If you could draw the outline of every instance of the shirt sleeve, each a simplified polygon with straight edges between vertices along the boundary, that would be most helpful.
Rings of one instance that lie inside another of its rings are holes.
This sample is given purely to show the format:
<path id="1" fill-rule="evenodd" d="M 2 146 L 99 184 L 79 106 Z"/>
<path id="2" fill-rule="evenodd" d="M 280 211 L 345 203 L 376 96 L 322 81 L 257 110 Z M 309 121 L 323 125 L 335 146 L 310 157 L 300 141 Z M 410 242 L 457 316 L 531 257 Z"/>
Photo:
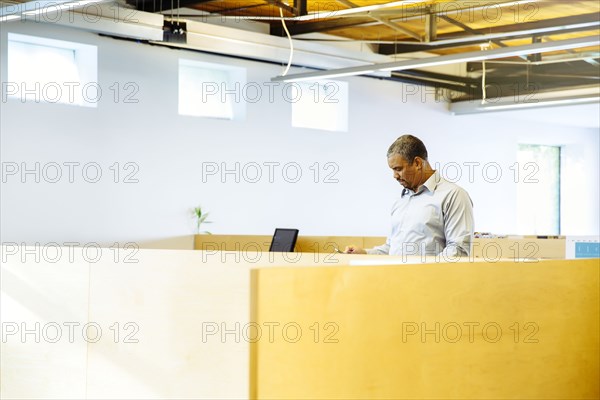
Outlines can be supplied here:
<path id="1" fill-rule="evenodd" d="M 473 205 L 468 193 L 461 188 L 452 193 L 449 197 L 444 209 L 444 231 L 446 239 L 446 245 L 441 254 L 450 257 L 469 256 L 471 252 L 474 228 Z"/>

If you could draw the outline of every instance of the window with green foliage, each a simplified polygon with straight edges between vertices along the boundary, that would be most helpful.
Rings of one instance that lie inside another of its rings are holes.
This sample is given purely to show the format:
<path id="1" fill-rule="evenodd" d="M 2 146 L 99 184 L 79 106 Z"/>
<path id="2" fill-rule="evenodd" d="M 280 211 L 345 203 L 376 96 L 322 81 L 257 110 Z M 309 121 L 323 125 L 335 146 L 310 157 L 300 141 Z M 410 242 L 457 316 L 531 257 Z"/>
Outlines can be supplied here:
<path id="1" fill-rule="evenodd" d="M 553 146 L 526 144 L 520 144 L 518 151 L 518 161 L 520 169 L 523 172 L 519 178 L 517 191 L 518 201 L 517 209 L 519 234 L 548 235 L 560 235 L 560 161 L 561 149 L 557 146 Z"/>

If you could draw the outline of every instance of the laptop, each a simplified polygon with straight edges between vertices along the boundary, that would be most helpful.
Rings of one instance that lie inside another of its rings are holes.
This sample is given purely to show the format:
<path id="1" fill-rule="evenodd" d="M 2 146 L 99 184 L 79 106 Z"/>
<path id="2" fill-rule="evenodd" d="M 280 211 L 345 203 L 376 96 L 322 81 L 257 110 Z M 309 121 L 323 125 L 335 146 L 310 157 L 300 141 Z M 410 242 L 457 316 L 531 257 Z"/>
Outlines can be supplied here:
<path id="1" fill-rule="evenodd" d="M 271 244 L 269 250 L 271 252 L 293 252 L 295 247 L 296 242 L 299 231 L 298 229 L 293 229 L 277 228 L 274 233 Z"/>

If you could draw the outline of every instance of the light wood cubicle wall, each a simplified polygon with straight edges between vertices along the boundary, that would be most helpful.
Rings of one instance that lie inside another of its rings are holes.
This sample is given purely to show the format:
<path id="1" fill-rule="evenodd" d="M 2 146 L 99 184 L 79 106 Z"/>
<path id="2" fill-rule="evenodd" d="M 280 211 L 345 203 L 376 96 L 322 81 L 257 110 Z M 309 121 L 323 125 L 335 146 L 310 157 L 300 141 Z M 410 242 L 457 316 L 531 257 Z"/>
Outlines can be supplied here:
<path id="1" fill-rule="evenodd" d="M 472 258 L 482 258 L 492 261 L 497 261 L 501 259 L 527 258 L 558 259 L 565 258 L 565 238 L 547 239 L 542 239 L 535 237 L 517 237 L 513 238 L 474 238 Z M 194 248 L 198 250 L 215 251 L 268 251 L 272 236 L 264 235 L 196 235 L 194 241 Z M 385 243 L 386 237 L 336 236 L 305 236 L 299 235 L 295 251 L 299 252 L 320 253 L 333 253 L 336 247 L 343 251 L 346 246 L 353 245 L 364 248 L 371 248 Z"/>
<path id="2" fill-rule="evenodd" d="M 97 249 L 2 246 L 0 317 L 2 322 L 0 381 L 0 397 L 21 399 L 42 398 L 79 399 L 248 399 L 249 375 L 249 344 L 244 335 L 250 321 L 250 269 L 260 267 L 337 265 L 346 264 L 351 256 L 303 253 L 221 252 L 178 250 Z"/>
<path id="3" fill-rule="evenodd" d="M 309 252 L 301 253 L 273 253 L 244 250 L 161 250 L 101 249 L 100 253 L 79 248 L 44 249 L 2 246 L 0 317 L 2 321 L 0 394 L 1 398 L 210 399 L 281 398 L 298 394 L 292 381 L 288 391 L 277 392 L 282 382 L 291 377 L 284 369 L 296 370 L 308 379 L 314 371 L 297 370 L 303 366 L 322 367 L 326 377 L 330 364 L 313 358 L 312 348 L 342 356 L 345 363 L 359 362 L 374 367 L 370 350 L 391 362 L 401 353 L 392 346 L 386 354 L 373 339 L 389 344 L 403 332 L 401 322 L 442 323 L 442 335 L 453 335 L 447 323 L 498 322 L 507 338 L 512 335 L 510 322 L 520 323 L 523 335 L 531 334 L 529 322 L 538 323 L 540 343 L 530 348 L 521 343 L 478 343 L 462 349 L 463 344 L 440 343 L 440 347 L 410 347 L 411 357 L 433 360 L 429 365 L 414 365 L 422 371 L 421 379 L 437 378 L 436 360 L 455 361 L 445 351 L 464 350 L 473 364 L 456 366 L 489 384 L 493 376 L 491 367 L 506 361 L 506 369 L 517 368 L 520 363 L 537 368 L 543 363 L 552 370 L 558 365 L 557 357 L 563 357 L 564 380 L 540 369 L 531 379 L 560 379 L 548 383 L 551 388 L 566 390 L 564 379 L 568 379 L 591 394 L 594 387 L 585 377 L 597 370 L 597 359 L 587 355 L 597 351 L 597 313 L 599 260 L 490 262 L 480 258 L 474 263 L 435 263 L 419 265 L 422 259 Z M 289 348 L 275 357 L 269 344 L 270 329 L 279 336 L 284 328 L 291 337 L 295 327 L 290 322 L 300 324 L 306 339 L 318 333 L 318 343 L 303 355 L 296 353 L 301 345 Z M 351 378 L 365 385 L 357 394 L 372 387 L 373 394 L 387 393 L 392 378 L 375 369 L 369 372 L 357 367 L 355 377 L 342 367 L 341 380 Z M 335 327 L 326 323 L 337 322 L 339 346 L 323 342 Z M 386 320 L 392 324 L 373 338 L 370 323 L 380 326 Z M 310 389 L 313 394 L 333 393 L 334 386 L 317 386 Z M 507 373 L 498 377 L 501 383 L 524 384 Z M 358 361 L 348 358 L 348 345 L 356 346 Z M 446 380 L 447 398 L 458 398 L 459 392 L 452 391 Z M 505 356 L 507 349 L 518 352 L 512 362 Z M 264 336 L 256 343 L 257 326 Z M 478 381 L 462 382 L 477 388 Z M 417 381 L 415 388 L 423 388 L 424 382 Z M 349 266 L 365 262 L 369 267 Z M 251 270 L 259 270 L 252 281 Z M 526 361 L 525 353 L 537 361 Z M 497 389 L 488 385 L 489 394 Z"/>
<path id="4" fill-rule="evenodd" d="M 252 399 L 591 399 L 599 397 L 599 259 L 561 261 L 436 264 L 383 266 L 345 267 L 302 269 L 258 269 L 253 272 L 253 319 L 263 336 L 252 343 Z M 270 337 L 266 327 L 279 323 Z"/>

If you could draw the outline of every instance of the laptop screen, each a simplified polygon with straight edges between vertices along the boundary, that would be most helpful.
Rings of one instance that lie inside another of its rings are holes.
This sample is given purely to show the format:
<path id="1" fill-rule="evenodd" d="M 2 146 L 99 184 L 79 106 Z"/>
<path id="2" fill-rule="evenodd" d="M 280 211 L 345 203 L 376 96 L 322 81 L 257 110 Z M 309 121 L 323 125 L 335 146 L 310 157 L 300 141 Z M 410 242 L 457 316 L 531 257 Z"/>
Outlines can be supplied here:
<path id="1" fill-rule="evenodd" d="M 289 229 L 277 228 L 274 233 L 269 251 L 274 252 L 293 252 L 296 242 L 299 230 L 295 229 Z"/>

